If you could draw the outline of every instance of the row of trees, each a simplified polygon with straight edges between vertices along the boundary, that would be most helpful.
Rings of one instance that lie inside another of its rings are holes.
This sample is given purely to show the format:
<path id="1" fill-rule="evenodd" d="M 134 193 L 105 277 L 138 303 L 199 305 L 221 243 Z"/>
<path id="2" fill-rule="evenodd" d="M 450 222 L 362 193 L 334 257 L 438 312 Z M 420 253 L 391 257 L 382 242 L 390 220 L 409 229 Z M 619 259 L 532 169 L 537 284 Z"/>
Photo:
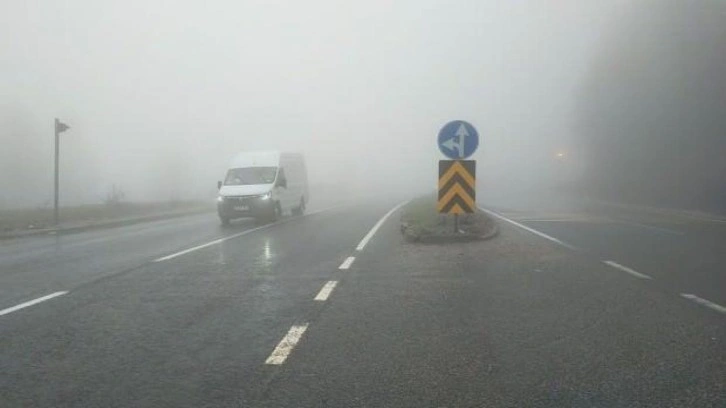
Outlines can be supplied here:
<path id="1" fill-rule="evenodd" d="M 726 212 L 726 3 L 718 0 L 697 0 L 692 2 L 670 1 L 636 2 L 626 17 L 620 20 L 605 37 L 581 89 L 578 102 L 578 131 L 586 157 L 587 167 L 583 185 L 591 193 L 607 199 L 654 205 L 706 209 Z"/>

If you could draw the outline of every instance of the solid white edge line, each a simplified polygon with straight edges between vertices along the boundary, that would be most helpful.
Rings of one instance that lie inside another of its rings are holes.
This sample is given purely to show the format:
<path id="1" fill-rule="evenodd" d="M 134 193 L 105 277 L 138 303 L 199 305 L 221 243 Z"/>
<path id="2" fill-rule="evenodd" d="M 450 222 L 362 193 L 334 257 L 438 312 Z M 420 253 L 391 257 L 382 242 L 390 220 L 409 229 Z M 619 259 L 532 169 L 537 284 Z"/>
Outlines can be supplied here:
<path id="1" fill-rule="evenodd" d="M 521 222 L 533 222 L 548 223 L 567 222 L 569 223 L 575 222 L 577 222 L 572 219 L 520 219 Z"/>
<path id="2" fill-rule="evenodd" d="M 180 251 L 166 256 L 155 259 L 153 262 L 162 262 L 184 255 L 191 252 L 221 243 L 225 241 L 239 237 L 247 234 L 291 221 L 300 218 L 298 217 L 292 217 L 273 223 L 243 231 L 239 233 L 211 241 L 207 243 Z M 319 214 L 321 213 L 339 207 L 337 206 L 333 206 L 305 214 L 303 217 Z"/>
<path id="3" fill-rule="evenodd" d="M 553 237 L 519 223 L 490 210 L 484 209 L 486 208 L 479 207 L 479 209 L 493 216 L 509 223 L 536 235 L 558 244 L 572 250 L 577 250 L 578 248 Z"/>
<path id="4" fill-rule="evenodd" d="M 620 270 L 640 279 L 647 279 L 651 280 L 653 278 L 647 275 L 636 271 L 623 265 L 617 263 L 613 261 L 608 260 L 602 262 L 612 267 Z"/>
<path id="5" fill-rule="evenodd" d="M 355 260 L 356 258 L 351 256 L 351 257 L 346 258 L 344 262 L 338 267 L 340 268 L 338 269 L 345 270 L 349 269 L 352 264 Z"/>
<path id="6" fill-rule="evenodd" d="M 366 235 L 360 242 L 356 248 L 357 251 L 362 251 L 378 230 L 393 213 L 401 207 L 409 202 L 411 200 L 407 200 L 397 205 L 382 217 Z"/>
<path id="7" fill-rule="evenodd" d="M 681 296 L 685 298 L 693 301 L 701 305 L 721 313 L 726 314 L 726 307 L 720 305 L 699 297 L 693 294 L 686 294 L 682 293 Z"/>
<path id="8" fill-rule="evenodd" d="M 242 235 L 240 234 L 236 234 L 226 238 L 220 239 L 215 240 L 195 247 L 189 248 L 185 250 L 165 256 L 154 260 L 153 262 L 161 262 L 169 260 L 191 252 L 207 247 L 223 242 L 224 240 L 233 238 Z M 247 232 L 251 232 L 255 230 L 244 231 Z"/>
<path id="9" fill-rule="evenodd" d="M 0 310 L 0 316 L 8 314 L 16 311 L 51 299 L 60 296 L 64 295 L 68 293 L 67 291 L 60 291 L 45 296 L 28 301 L 6 309 Z"/>
<path id="10" fill-rule="evenodd" d="M 282 365 L 297 344 L 304 333 L 307 330 L 308 322 L 303 325 L 293 325 L 274 350 L 265 362 L 268 365 Z"/>
<path id="11" fill-rule="evenodd" d="M 336 286 L 338 282 L 339 281 L 328 281 L 321 289 L 314 299 L 316 301 L 326 301 Z"/>

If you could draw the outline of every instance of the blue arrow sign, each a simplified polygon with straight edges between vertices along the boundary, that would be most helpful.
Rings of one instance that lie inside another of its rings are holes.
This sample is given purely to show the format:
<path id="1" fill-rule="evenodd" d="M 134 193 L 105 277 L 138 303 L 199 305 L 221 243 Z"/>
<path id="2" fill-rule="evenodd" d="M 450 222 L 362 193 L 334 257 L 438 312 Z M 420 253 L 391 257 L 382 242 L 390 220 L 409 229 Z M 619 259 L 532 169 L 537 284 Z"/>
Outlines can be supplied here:
<path id="1" fill-rule="evenodd" d="M 440 130 L 438 137 L 438 144 L 441 151 L 445 156 L 451 159 L 465 159 L 472 155 L 478 147 L 479 141 L 478 131 L 469 123 L 461 120 L 456 120 L 448 123 Z"/>

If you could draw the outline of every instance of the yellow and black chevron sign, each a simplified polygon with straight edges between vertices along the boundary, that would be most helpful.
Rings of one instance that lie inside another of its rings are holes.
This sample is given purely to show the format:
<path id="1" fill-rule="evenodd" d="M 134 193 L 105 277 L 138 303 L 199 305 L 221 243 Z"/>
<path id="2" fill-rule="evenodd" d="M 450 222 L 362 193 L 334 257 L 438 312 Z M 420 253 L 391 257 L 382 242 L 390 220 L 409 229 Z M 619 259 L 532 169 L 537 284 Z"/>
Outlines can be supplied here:
<path id="1" fill-rule="evenodd" d="M 439 160 L 439 171 L 438 212 L 448 214 L 456 214 L 473 213 L 476 207 L 476 193 L 475 189 L 476 171 L 476 160 Z"/>

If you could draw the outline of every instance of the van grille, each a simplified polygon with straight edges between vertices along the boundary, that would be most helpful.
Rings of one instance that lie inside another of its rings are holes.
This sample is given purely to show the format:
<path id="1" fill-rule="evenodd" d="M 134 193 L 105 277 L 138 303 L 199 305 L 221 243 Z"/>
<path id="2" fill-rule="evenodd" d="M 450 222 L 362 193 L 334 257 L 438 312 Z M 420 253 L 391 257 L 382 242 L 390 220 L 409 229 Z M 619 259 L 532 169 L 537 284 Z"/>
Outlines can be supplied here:
<path id="1" fill-rule="evenodd" d="M 225 200 L 229 202 L 242 203 L 248 202 L 253 200 L 259 196 L 227 196 L 229 197 L 225 197 Z"/>

